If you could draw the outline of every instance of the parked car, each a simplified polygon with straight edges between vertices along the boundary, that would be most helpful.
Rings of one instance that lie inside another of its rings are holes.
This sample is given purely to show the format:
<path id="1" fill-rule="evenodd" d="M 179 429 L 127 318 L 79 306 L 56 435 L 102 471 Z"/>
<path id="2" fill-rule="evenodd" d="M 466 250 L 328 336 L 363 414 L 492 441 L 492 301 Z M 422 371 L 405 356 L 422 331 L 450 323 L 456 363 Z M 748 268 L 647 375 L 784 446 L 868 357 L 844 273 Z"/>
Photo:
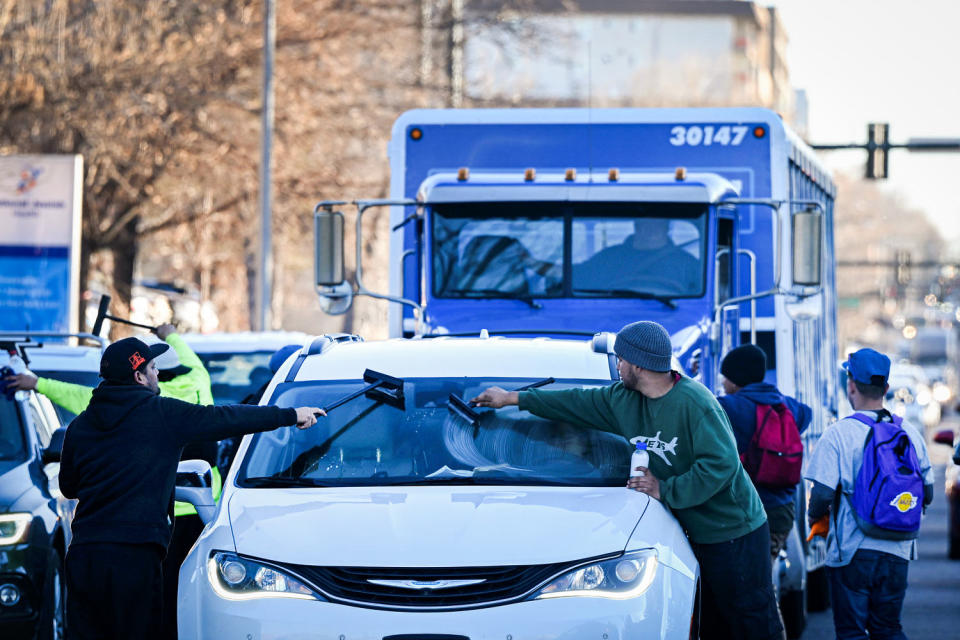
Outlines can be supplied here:
<path id="1" fill-rule="evenodd" d="M 0 395 L 0 628 L 3 638 L 55 640 L 63 637 L 65 594 L 63 576 L 63 561 L 70 538 L 70 522 L 76 501 L 66 499 L 58 492 L 57 475 L 64 432 L 50 402 L 38 394 L 20 391 L 11 396 Z M 11 343 L 0 343 L 0 353 L 4 356 L 16 347 Z"/>
<path id="2" fill-rule="evenodd" d="M 443 338 L 365 343 L 354 336 L 320 337 L 279 368 L 262 403 L 283 406 L 325 406 L 354 393 L 355 397 L 308 430 L 283 429 L 244 438 L 215 511 L 209 488 L 177 486 L 178 499 L 189 498 L 210 522 L 180 569 L 178 629 L 182 637 L 243 637 L 254 628 L 260 637 L 363 638 L 677 638 L 697 637 L 699 569 L 682 529 L 667 509 L 647 495 L 625 489 L 632 446 L 622 437 L 541 419 L 516 409 L 482 410 L 476 424 L 447 407 L 451 396 L 467 399 L 492 383 L 511 389 L 552 376 L 554 389 L 608 385 L 616 374 L 609 333 L 589 340 Z M 364 382 L 385 380 L 381 373 L 393 377 L 394 392 Z"/>
<path id="3" fill-rule="evenodd" d="M 108 341 L 88 334 L 24 334 L 30 339 L 34 346 L 27 342 L 23 349 L 24 358 L 31 372 L 42 377 L 96 388 L 100 381 L 99 371 L 100 359 Z M 62 425 L 66 425 L 77 416 L 59 405 L 52 404 Z M 86 343 L 78 345 L 50 341 L 79 336 L 85 336 Z"/>
<path id="4" fill-rule="evenodd" d="M 945 494 L 948 504 L 949 511 L 948 522 L 948 557 L 953 560 L 960 560 L 960 446 L 958 446 L 952 458 L 947 463 L 945 471 Z M 934 437 L 935 442 L 943 445 L 954 446 L 955 436 L 953 429 L 944 429 L 937 432 Z"/>
<path id="5" fill-rule="evenodd" d="M 933 429 L 940 423 L 942 410 L 940 402 L 923 368 L 917 365 L 904 362 L 892 364 L 889 380 L 889 387 L 885 400 L 892 411 L 915 425 Z"/>
<path id="6" fill-rule="evenodd" d="M 308 338 L 307 334 L 297 332 L 271 331 L 267 332 L 251 332 L 196 334 L 184 334 L 185 341 L 198 355 L 211 376 L 212 392 L 216 404 L 229 404 L 238 403 L 270 381 L 272 374 L 268 365 L 271 356 L 281 347 L 291 344 L 302 345 Z"/>

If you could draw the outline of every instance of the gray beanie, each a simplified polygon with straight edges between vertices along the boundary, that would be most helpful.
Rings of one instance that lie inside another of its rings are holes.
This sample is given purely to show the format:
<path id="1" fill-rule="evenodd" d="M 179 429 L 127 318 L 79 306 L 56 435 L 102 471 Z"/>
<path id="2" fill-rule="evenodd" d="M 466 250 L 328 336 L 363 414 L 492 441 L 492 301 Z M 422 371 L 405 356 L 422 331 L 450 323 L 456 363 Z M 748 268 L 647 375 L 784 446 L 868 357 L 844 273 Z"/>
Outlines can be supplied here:
<path id="1" fill-rule="evenodd" d="M 614 350 L 617 356 L 633 365 L 652 371 L 665 372 L 671 370 L 672 347 L 669 335 L 665 329 L 657 323 L 650 321 L 639 321 L 625 326 L 618 332 L 614 346 Z"/>

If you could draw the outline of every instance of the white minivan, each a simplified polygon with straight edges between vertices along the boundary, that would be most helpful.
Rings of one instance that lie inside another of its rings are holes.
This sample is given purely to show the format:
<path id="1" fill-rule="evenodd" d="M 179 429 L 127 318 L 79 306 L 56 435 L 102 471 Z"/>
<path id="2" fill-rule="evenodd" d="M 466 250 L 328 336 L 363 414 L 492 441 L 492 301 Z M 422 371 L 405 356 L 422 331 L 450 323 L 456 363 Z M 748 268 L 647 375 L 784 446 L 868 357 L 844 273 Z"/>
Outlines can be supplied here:
<path id="1" fill-rule="evenodd" d="M 439 338 L 367 342 L 347 335 L 319 337 L 287 360 L 264 395 L 264 404 L 326 407 L 352 395 L 309 430 L 281 429 L 244 438 L 216 508 L 202 482 L 202 463 L 190 462 L 199 473 L 178 475 L 178 498 L 193 501 L 209 522 L 180 572 L 178 625 L 181 638 L 381 640 L 675 639 L 697 637 L 699 568 L 678 522 L 660 502 L 625 488 L 632 446 L 622 436 L 541 419 L 516 408 L 477 410 L 478 420 L 451 407 L 450 397 L 468 399 L 491 384 L 513 389 L 551 377 L 548 389 L 609 385 L 617 374 L 608 333 L 587 340 L 476 338 Z"/>

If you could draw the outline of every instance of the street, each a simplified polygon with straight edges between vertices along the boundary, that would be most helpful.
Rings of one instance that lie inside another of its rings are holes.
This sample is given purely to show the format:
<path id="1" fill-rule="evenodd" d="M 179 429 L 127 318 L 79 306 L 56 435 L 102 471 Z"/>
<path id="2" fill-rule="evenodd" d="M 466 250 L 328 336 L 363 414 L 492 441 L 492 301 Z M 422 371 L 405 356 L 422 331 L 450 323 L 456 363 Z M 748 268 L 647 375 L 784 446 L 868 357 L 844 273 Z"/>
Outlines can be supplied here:
<path id="1" fill-rule="evenodd" d="M 908 585 L 902 618 L 904 631 L 910 640 L 942 640 L 960 636 L 960 562 L 947 560 L 947 519 L 948 509 L 943 490 L 944 464 L 936 464 L 935 500 L 929 508 L 921 529 L 919 559 L 910 564 Z M 810 614 L 804 639 L 816 639 L 833 637 L 834 630 L 831 610 Z M 932 460 L 943 459 L 946 448 L 933 444 L 930 450 Z"/>

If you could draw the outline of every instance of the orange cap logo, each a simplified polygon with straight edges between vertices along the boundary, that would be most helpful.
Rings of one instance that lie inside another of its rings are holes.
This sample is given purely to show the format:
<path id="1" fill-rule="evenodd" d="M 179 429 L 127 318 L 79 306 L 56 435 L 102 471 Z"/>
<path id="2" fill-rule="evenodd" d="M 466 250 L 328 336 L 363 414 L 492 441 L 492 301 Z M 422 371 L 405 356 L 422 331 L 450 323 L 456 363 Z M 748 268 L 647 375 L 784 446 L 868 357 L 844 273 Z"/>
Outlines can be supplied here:
<path id="1" fill-rule="evenodd" d="M 135 370 L 141 366 L 146 360 L 138 352 L 134 352 L 129 358 L 132 368 Z"/>

